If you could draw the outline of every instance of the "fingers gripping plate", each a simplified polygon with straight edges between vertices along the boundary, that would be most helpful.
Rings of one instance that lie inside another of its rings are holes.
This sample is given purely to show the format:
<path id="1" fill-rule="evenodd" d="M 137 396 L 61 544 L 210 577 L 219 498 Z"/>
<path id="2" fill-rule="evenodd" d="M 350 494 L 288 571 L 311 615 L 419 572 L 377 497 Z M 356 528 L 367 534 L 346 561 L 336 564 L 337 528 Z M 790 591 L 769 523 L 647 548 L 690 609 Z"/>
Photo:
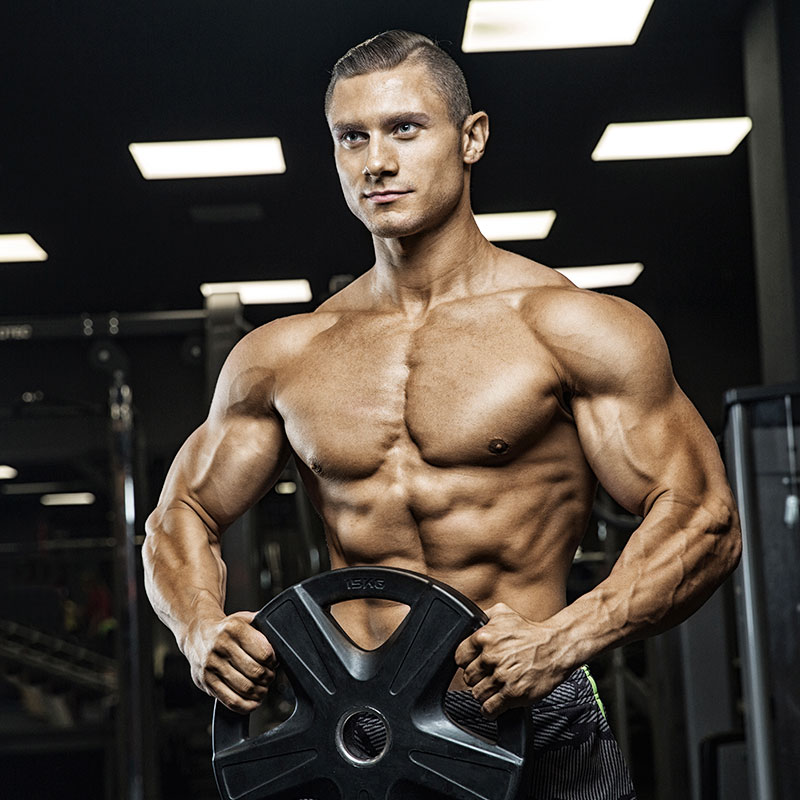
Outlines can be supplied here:
<path id="1" fill-rule="evenodd" d="M 413 572 L 383 567 L 356 567 L 332 571 L 309 579 L 279 594 L 258 613 L 253 624 L 268 637 L 296 693 L 296 706 L 289 719 L 267 732 L 250 737 L 248 718 L 215 703 L 213 726 L 213 763 L 220 795 L 228 800 L 385 800 L 449 798 L 468 800 L 516 800 L 529 779 L 525 753 L 531 715 L 517 708 L 498 719 L 499 740 L 495 744 L 453 723 L 444 711 L 444 695 L 456 669 L 454 654 L 459 643 L 487 621 L 476 604 L 443 583 Z M 395 632 L 377 650 L 365 651 L 353 643 L 330 614 L 329 606 L 347 599 L 380 597 L 409 605 L 409 613 Z"/>

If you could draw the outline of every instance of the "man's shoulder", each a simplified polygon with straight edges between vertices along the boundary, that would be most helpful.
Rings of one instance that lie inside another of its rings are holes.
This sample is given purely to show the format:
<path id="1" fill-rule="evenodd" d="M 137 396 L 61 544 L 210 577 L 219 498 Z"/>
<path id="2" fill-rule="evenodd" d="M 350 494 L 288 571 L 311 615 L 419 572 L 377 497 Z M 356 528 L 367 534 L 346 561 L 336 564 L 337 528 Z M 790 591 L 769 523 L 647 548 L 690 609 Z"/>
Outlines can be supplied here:
<path id="1" fill-rule="evenodd" d="M 362 276 L 323 302 L 313 311 L 281 317 L 257 328 L 246 335 L 237 345 L 233 353 L 235 357 L 256 362 L 269 367 L 277 367 L 303 354 L 305 350 L 318 336 L 334 326 L 344 318 L 358 317 L 366 313 L 374 315 L 375 309 L 370 303 L 369 293 L 366 289 L 365 282 L 366 274 Z"/>
<path id="2" fill-rule="evenodd" d="M 646 314 L 631 303 L 614 296 L 580 288 L 555 269 L 515 254 L 501 251 L 502 256 L 500 272 L 516 296 L 516 303 L 526 320 L 538 329 L 541 334 L 590 333 L 598 326 L 634 326 L 652 324 Z"/>
<path id="3" fill-rule="evenodd" d="M 568 285 L 547 286 L 527 291 L 520 306 L 520 312 L 529 328 L 551 354 L 567 382 L 588 380 L 596 386 L 637 375 L 643 379 L 671 371 L 668 351 L 662 334 L 651 318 L 640 308 L 621 298 Z"/>
<path id="4" fill-rule="evenodd" d="M 554 328 L 554 332 L 563 330 L 565 325 L 578 327 L 609 315 L 626 314 L 625 306 L 633 307 L 618 298 L 579 288 L 556 269 L 516 254 L 498 249 L 499 258 L 494 270 L 493 280 L 497 291 L 503 299 L 511 302 L 530 323 L 545 329 Z"/>
<path id="5" fill-rule="evenodd" d="M 519 305 L 525 317 L 543 333 L 559 334 L 584 332 L 590 334 L 599 327 L 638 326 L 652 323 L 643 311 L 631 303 L 620 298 L 577 287 L 565 279 L 565 283 L 546 285 L 527 288 Z"/>
<path id="6" fill-rule="evenodd" d="M 286 360 L 301 354 L 305 347 L 319 334 L 336 323 L 341 314 L 330 311 L 326 312 L 315 311 L 282 317 L 260 326 L 247 334 L 237 344 L 232 353 L 233 357 L 243 361 L 249 361 L 266 366 L 276 367 Z"/>

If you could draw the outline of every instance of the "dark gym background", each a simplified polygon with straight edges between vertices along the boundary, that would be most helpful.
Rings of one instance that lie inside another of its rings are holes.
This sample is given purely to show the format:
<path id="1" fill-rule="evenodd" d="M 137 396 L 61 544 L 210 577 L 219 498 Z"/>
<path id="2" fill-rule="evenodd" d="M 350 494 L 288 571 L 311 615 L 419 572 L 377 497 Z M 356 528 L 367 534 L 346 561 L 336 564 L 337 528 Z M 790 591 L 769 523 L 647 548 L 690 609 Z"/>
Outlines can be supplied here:
<path id="1" fill-rule="evenodd" d="M 555 208 L 559 215 L 547 240 L 509 243 L 508 248 L 554 267 L 641 261 L 645 270 L 632 286 L 606 290 L 634 302 L 654 318 L 668 340 L 678 381 L 720 438 L 728 422 L 722 395 L 730 388 L 798 380 L 796 278 L 800 235 L 800 22 L 791 0 L 656 0 L 636 46 L 465 55 L 460 48 L 468 1 L 342 2 L 167 2 L 34 2 L 7 7 L 0 25 L 0 233 L 30 232 L 50 256 L 44 263 L 0 263 L 0 463 L 15 466 L 19 476 L 0 483 L 0 793 L 6 798 L 214 798 L 209 735 L 211 701 L 195 689 L 171 638 L 156 620 L 135 580 L 144 523 L 177 448 L 206 413 L 208 390 L 225 353 L 243 331 L 279 316 L 311 309 L 328 295 L 338 276 L 360 274 L 372 264 L 371 241 L 342 201 L 321 104 L 330 66 L 348 47 L 388 27 L 416 29 L 440 41 L 464 69 L 476 107 L 488 111 L 492 128 L 487 155 L 473 172 L 473 206 L 477 213 Z M 715 798 L 719 790 L 709 778 L 691 691 L 697 637 L 679 630 L 601 659 L 595 667 L 613 722 L 630 755 L 641 799 Z M 256 608 L 284 587 L 326 566 L 320 527 L 289 466 L 281 484 L 238 527 L 229 552 L 233 599 Z M 251 137 L 279 135 L 288 167 L 283 175 L 145 182 L 127 151 L 130 142 Z M 589 156 L 608 122 L 751 116 L 754 130 L 730 156 L 594 163 Z M 296 306 L 205 305 L 201 282 L 308 278 L 314 301 Z M 632 526 L 610 503 L 599 503 L 571 584 L 576 593 L 601 579 Z M 731 587 L 725 588 L 709 627 L 721 635 L 721 657 L 731 674 L 726 729 L 712 731 L 740 745 L 745 727 Z M 90 491 L 98 500 L 87 507 L 42 507 L 38 499 L 44 491 Z M 770 800 L 747 792 L 746 742 L 736 757 L 743 776 L 736 797 Z"/>

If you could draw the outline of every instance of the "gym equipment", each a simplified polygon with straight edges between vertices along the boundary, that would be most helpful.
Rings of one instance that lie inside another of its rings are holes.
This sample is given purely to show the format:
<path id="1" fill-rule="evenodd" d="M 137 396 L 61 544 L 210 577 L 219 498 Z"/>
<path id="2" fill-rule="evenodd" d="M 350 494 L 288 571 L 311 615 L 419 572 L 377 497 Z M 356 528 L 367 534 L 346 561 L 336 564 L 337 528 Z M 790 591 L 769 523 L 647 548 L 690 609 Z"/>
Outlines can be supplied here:
<path id="1" fill-rule="evenodd" d="M 726 463 L 739 510 L 743 543 L 741 566 L 733 575 L 739 647 L 749 796 L 761 800 L 785 800 L 796 797 L 800 774 L 798 754 L 798 731 L 800 727 L 800 697 L 796 677 L 800 648 L 797 634 L 800 605 L 800 458 L 797 451 L 800 438 L 800 383 L 731 389 L 725 395 L 727 416 L 725 436 Z"/>
<path id="2" fill-rule="evenodd" d="M 221 796 L 227 800 L 382 800 L 450 798 L 457 800 L 512 800 L 524 796 L 531 776 L 524 758 L 531 723 L 528 711 L 515 708 L 499 717 L 496 744 L 457 725 L 444 712 L 444 695 L 456 670 L 454 654 L 458 644 L 489 620 L 473 602 L 443 583 L 410 571 L 384 567 L 351 567 L 316 575 L 280 593 L 257 614 L 252 624 L 268 638 L 296 693 L 296 707 L 289 718 L 270 731 L 250 737 L 248 716 L 235 713 L 216 701 L 213 722 L 213 767 Z M 411 609 L 396 631 L 377 650 L 365 651 L 353 643 L 328 611 L 331 604 L 357 598 L 383 598 L 408 605 Z M 352 737 L 359 725 L 377 731 L 378 752 L 365 752 Z"/>

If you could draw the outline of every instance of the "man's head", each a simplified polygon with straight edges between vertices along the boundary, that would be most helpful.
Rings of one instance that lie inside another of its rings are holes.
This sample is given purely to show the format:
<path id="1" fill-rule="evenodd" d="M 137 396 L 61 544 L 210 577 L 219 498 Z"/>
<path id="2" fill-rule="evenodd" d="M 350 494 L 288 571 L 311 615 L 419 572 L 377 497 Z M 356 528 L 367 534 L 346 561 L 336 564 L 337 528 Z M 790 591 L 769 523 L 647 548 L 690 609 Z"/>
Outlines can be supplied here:
<path id="1" fill-rule="evenodd" d="M 469 208 L 469 168 L 482 156 L 488 133 L 488 119 L 483 112 L 473 113 L 462 72 L 450 57 L 423 35 L 391 30 L 351 49 L 335 66 L 326 97 L 326 114 L 334 142 L 336 166 L 347 205 L 373 235 L 384 238 L 406 237 L 436 228 L 451 219 L 472 217 Z"/>
<path id="2" fill-rule="evenodd" d="M 453 59 L 429 38 L 421 34 L 402 30 L 390 30 L 375 36 L 351 48 L 334 65 L 325 96 L 325 114 L 328 115 L 335 86 L 339 80 L 379 71 L 388 71 L 409 60 L 425 66 L 434 87 L 447 105 L 449 118 L 458 127 L 472 112 L 472 105 L 467 85 L 462 71 Z"/>

